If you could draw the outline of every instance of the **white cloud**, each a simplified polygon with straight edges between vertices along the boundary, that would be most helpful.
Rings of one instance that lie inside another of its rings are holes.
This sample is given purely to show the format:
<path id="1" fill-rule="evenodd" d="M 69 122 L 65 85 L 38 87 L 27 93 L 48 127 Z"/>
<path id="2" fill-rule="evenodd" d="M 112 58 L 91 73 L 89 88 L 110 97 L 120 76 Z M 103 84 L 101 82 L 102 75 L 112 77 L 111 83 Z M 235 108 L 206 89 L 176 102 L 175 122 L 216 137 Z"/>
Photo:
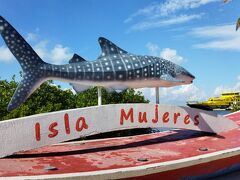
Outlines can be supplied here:
<path id="1" fill-rule="evenodd" d="M 139 23 L 137 23 L 130 27 L 128 31 L 129 32 L 141 30 L 145 30 L 149 29 L 156 28 L 164 26 L 168 26 L 171 25 L 184 23 L 195 19 L 199 19 L 201 18 L 203 14 L 194 14 L 192 15 L 182 15 L 176 16 L 166 19 L 157 19 L 145 20 Z"/>
<path id="2" fill-rule="evenodd" d="M 37 44 L 33 46 L 33 48 L 39 56 L 40 57 L 43 59 L 47 58 L 48 57 L 48 53 L 47 46 L 48 42 L 47 40 L 43 40 L 37 43 Z"/>
<path id="3" fill-rule="evenodd" d="M 32 42 L 30 41 L 35 42 L 37 41 L 39 37 L 39 33 L 40 29 L 38 28 L 37 28 L 33 31 L 35 32 L 31 32 L 27 33 L 26 38 L 25 38 L 28 42 Z"/>
<path id="4" fill-rule="evenodd" d="M 0 61 L 8 63 L 6 62 L 10 62 L 14 60 L 14 57 L 8 48 L 4 46 L 0 46 Z"/>
<path id="5" fill-rule="evenodd" d="M 33 45 L 33 47 L 34 51 L 38 54 L 40 58 L 41 58 L 45 61 L 50 61 L 55 64 L 60 64 L 66 62 L 71 58 L 73 54 L 70 48 L 68 47 L 66 47 L 60 44 L 56 44 L 53 48 L 49 47 L 49 41 L 47 40 L 42 40 Z M 8 48 L 4 46 L 0 46 L 0 61 L 5 62 L 12 62 L 14 59 L 14 57 Z M 26 38 L 28 42 L 29 41 L 36 41 L 37 35 L 33 33 L 28 33 Z"/>
<path id="6" fill-rule="evenodd" d="M 57 44 L 51 49 L 48 44 L 49 44 L 47 40 L 42 40 L 33 47 L 33 48 L 36 52 L 42 59 L 48 61 L 49 59 L 52 63 L 57 64 L 61 64 L 71 59 L 73 53 L 71 51 L 69 47 L 64 47 L 63 45 L 59 44 Z"/>
<path id="7" fill-rule="evenodd" d="M 125 18 L 124 23 L 127 23 L 131 21 L 136 17 L 141 16 L 147 16 L 147 17 L 155 15 L 153 14 L 158 14 L 159 12 L 158 13 L 159 9 L 159 6 L 161 6 L 161 2 L 160 4 L 153 3 L 153 4 L 147 6 L 147 7 L 140 9 L 136 12 L 131 15 L 126 19 Z"/>
<path id="8" fill-rule="evenodd" d="M 214 2 L 221 1 L 219 0 L 167 0 L 163 3 L 153 3 L 141 9 L 140 9 L 128 17 L 124 22 L 127 23 L 131 21 L 135 18 L 141 16 L 143 16 L 147 18 L 156 18 L 160 17 L 167 16 L 174 14 L 179 11 L 183 10 L 187 10 L 197 8 L 203 5 L 205 5 Z"/>
<path id="9" fill-rule="evenodd" d="M 240 81 L 240 75 L 237 77 L 238 81 Z"/>
<path id="10" fill-rule="evenodd" d="M 160 53 L 160 57 L 164 58 L 165 59 L 169 60 L 177 64 L 181 64 L 183 61 L 184 60 L 182 56 L 178 55 L 176 50 L 168 48 L 163 49 Z"/>
<path id="11" fill-rule="evenodd" d="M 72 54 L 69 48 L 68 47 L 64 47 L 60 44 L 57 44 L 51 51 L 51 57 L 50 57 L 54 63 L 59 64 L 63 63 L 65 61 L 70 59 L 72 55 Z"/>
<path id="12" fill-rule="evenodd" d="M 184 60 L 185 59 L 181 56 L 177 54 L 177 50 L 169 48 L 165 48 L 160 51 L 160 47 L 156 44 L 151 42 L 148 42 L 146 45 L 146 46 L 149 51 L 151 55 L 155 56 L 159 56 L 167 60 L 169 60 L 177 64 L 181 64 Z"/>
<path id="13" fill-rule="evenodd" d="M 181 105 L 186 105 L 186 102 L 189 101 L 200 101 L 206 99 L 206 95 L 205 92 L 194 85 L 192 84 L 188 85 L 185 85 L 176 87 L 164 88 L 160 88 L 160 104 L 164 104 Z M 149 99 L 151 103 L 155 103 L 155 88 L 141 88 L 143 89 L 139 89 L 147 99 Z"/>
<path id="14" fill-rule="evenodd" d="M 168 0 L 163 3 L 159 9 L 161 14 L 166 16 L 168 15 L 176 12 L 182 10 L 194 9 L 200 7 L 200 6 L 208 4 L 214 2 L 221 1 L 219 0 Z"/>
<path id="15" fill-rule="evenodd" d="M 26 39 L 28 41 L 36 41 L 37 39 L 37 34 L 35 33 L 31 33 L 31 32 L 27 34 Z"/>
<path id="16" fill-rule="evenodd" d="M 160 88 L 160 103 L 163 104 L 184 105 L 186 105 L 187 100 L 188 101 L 194 101 L 199 100 L 197 101 L 203 100 L 207 97 L 206 96 L 205 92 L 194 85 L 190 84 L 191 85 L 186 85 L 174 87 L 164 88 Z M 152 55 L 155 55 L 160 54 L 161 57 L 165 59 L 169 60 L 175 63 L 179 64 L 183 62 L 184 58 L 178 55 L 176 50 L 168 48 L 166 48 L 161 51 L 158 45 L 154 43 L 150 42 L 146 44 L 147 49 L 149 50 Z M 153 103 L 155 103 L 155 88 L 140 88 L 142 89 L 137 89 L 142 92 L 145 97 Z"/>
<path id="17" fill-rule="evenodd" d="M 149 41 L 146 45 L 147 48 L 152 56 L 158 56 L 159 54 L 160 49 L 158 45 L 154 43 L 150 42 Z"/>
<path id="18" fill-rule="evenodd" d="M 206 42 L 198 44 L 193 45 L 193 47 L 198 48 L 207 49 L 211 49 L 230 50 L 235 50 L 239 51 L 240 49 L 240 45 L 239 47 L 240 41 L 240 31 L 235 31 L 235 25 L 231 24 L 233 25 L 210 26 L 198 28 L 194 28 L 191 32 L 191 34 L 197 37 L 202 38 L 208 38 L 208 40 Z"/>
<path id="19" fill-rule="evenodd" d="M 227 86 L 221 85 L 215 88 L 214 92 L 214 96 L 218 96 L 223 93 L 228 92 L 240 92 L 240 74 L 237 78 L 238 81 L 232 86 L 231 87 Z"/>
<path id="20" fill-rule="evenodd" d="M 133 22 L 134 24 L 129 28 L 127 32 L 135 31 L 140 30 L 145 30 L 153 28 L 157 28 L 159 27 L 173 25 L 183 23 L 185 23 L 192 20 L 200 19 L 203 15 L 203 13 L 195 14 L 187 14 L 186 11 L 197 8 L 204 5 L 215 2 L 219 1 L 221 0 L 166 0 L 165 2 L 153 3 L 143 8 L 136 11 L 135 13 L 131 14 L 128 18 L 124 20 L 124 23 L 129 23 Z M 139 22 L 134 22 L 134 21 L 138 21 Z"/>
<path id="21" fill-rule="evenodd" d="M 231 24 L 233 25 L 228 25 L 210 26 L 195 28 L 193 29 L 191 33 L 196 36 L 199 37 L 209 37 L 216 38 L 223 37 L 221 38 L 230 37 L 235 37 L 235 29 L 234 31 L 235 25 Z"/>
<path id="22" fill-rule="evenodd" d="M 235 50 L 239 51 L 240 49 L 239 45 L 240 43 L 240 37 L 236 38 L 238 39 L 221 40 L 218 40 L 205 43 L 198 44 L 194 45 L 195 48 L 206 49 L 212 49 L 229 50 Z"/>

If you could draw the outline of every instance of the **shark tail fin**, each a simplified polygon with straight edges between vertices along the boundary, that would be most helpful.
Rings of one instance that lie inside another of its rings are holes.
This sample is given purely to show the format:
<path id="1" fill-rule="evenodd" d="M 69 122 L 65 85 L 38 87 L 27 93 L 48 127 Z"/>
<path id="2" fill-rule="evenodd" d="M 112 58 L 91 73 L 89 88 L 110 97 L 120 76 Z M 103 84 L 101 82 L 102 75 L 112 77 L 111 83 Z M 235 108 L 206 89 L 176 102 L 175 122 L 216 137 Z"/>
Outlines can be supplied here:
<path id="1" fill-rule="evenodd" d="M 8 105 L 7 110 L 10 111 L 11 111 L 17 108 L 23 103 L 27 100 L 27 99 L 44 81 L 39 78 L 34 78 L 29 81 L 26 77 L 26 74 L 23 78 L 23 80 L 19 83 L 17 88 L 14 93 L 14 94 L 11 99 L 10 103 Z"/>
<path id="2" fill-rule="evenodd" d="M 8 106 L 8 111 L 10 111 L 16 108 L 21 105 L 44 80 L 44 70 L 43 66 L 46 64 L 37 54 L 32 48 L 24 39 L 4 18 L 0 16 L 0 33 L 9 49 L 15 57 L 19 63 L 22 68 L 23 72 L 23 78 L 21 82 L 19 84 Z"/>

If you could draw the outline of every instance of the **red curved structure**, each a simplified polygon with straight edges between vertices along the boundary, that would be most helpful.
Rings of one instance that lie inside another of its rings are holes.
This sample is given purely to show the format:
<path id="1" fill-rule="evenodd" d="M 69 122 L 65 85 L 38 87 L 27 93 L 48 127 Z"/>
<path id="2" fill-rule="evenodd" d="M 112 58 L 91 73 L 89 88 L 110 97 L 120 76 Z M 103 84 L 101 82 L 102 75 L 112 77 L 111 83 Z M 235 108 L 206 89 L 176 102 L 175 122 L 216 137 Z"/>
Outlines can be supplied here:
<path id="1" fill-rule="evenodd" d="M 166 179 L 195 178 L 211 177 L 224 174 L 224 173 L 240 169 L 240 128 L 236 129 L 218 134 L 219 135 L 187 130 L 180 130 L 180 129 L 150 134 L 129 137 L 113 138 L 97 140 L 71 142 L 49 146 L 29 151 L 21 152 L 9 157 L 0 159 L 0 176 L 5 178 L 10 177 L 37 179 L 67 178 L 108 179 L 143 179 L 162 178 Z M 226 116 L 228 118 L 240 124 L 240 111 Z"/>

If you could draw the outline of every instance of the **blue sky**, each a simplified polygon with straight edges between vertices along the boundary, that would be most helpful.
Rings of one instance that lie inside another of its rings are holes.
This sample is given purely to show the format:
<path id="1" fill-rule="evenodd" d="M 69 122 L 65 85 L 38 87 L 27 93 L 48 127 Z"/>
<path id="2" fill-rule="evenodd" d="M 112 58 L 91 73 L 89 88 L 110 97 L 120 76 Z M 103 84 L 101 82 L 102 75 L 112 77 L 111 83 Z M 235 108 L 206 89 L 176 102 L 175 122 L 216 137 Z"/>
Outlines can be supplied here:
<path id="1" fill-rule="evenodd" d="M 183 104 L 188 100 L 202 100 L 212 96 L 216 96 L 225 91 L 240 91 L 240 31 L 235 32 L 235 23 L 240 14 L 239 10 L 240 6 L 240 1 L 234 0 L 224 5 L 223 0 L 163 0 L 159 1 L 143 0 L 123 0 L 119 1 L 105 0 L 59 1 L 55 0 L 47 1 L 48 0 L 36 1 L 26 0 L 22 1 L 12 0 L 0 0 L 0 9 L 1 15 L 9 21 L 27 40 L 32 45 L 36 51 L 46 62 L 58 64 L 68 63 L 67 62 L 75 52 L 88 60 L 95 60 L 100 53 L 100 48 L 97 41 L 99 36 L 106 37 L 124 49 L 135 54 L 150 55 L 160 56 L 177 63 L 184 67 L 197 77 L 192 85 L 172 88 L 161 88 L 160 93 L 161 103 L 179 104 Z M 0 39 L 0 75 L 1 79 L 9 79 L 14 74 L 18 74 L 21 68 L 6 47 L 2 39 Z M 154 99 L 154 89 L 141 89 L 145 96 L 151 100 Z M 61 83 L 64 88 L 70 87 L 67 84 Z"/>

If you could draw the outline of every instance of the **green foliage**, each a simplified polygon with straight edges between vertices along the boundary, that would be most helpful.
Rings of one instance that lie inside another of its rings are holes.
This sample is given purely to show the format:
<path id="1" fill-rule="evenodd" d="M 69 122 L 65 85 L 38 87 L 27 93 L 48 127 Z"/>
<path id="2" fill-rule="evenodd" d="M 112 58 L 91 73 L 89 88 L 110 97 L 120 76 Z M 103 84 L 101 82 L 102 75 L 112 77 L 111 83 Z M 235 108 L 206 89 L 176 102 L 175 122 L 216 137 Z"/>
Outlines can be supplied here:
<path id="1" fill-rule="evenodd" d="M 109 104 L 128 103 L 147 103 L 150 101 L 145 100 L 141 93 L 142 92 L 136 92 L 132 89 L 129 89 L 119 93 L 115 92 L 107 92 L 103 87 L 102 92 L 102 104 Z M 75 96 L 76 98 L 76 107 L 81 108 L 79 107 L 93 106 L 98 104 L 97 99 L 97 87 L 94 87 L 94 88 L 87 90 L 84 92 L 80 93 Z"/>
<path id="2" fill-rule="evenodd" d="M 236 32 L 240 27 L 240 18 L 238 18 L 236 24 Z M 232 1 L 230 0 L 223 0 L 224 3 L 228 3 Z"/>
<path id="3" fill-rule="evenodd" d="M 239 111 L 240 109 L 240 103 L 237 103 L 232 105 L 232 111 L 231 109 L 232 112 Z"/>
<path id="4" fill-rule="evenodd" d="M 0 117 L 1 121 L 3 119 L 9 119 L 6 116 L 9 114 L 6 107 L 7 107 L 8 102 L 10 101 L 11 97 L 13 94 L 17 86 L 17 82 L 15 80 L 15 76 L 13 76 L 11 80 L 12 81 L 2 80 L 0 82 Z"/>
<path id="5" fill-rule="evenodd" d="M 10 101 L 13 94 L 18 84 L 15 79 L 14 75 L 10 81 L 6 80 L 0 80 L 0 120 L 3 120 L 15 118 L 41 113 L 56 111 L 67 109 L 77 108 L 97 105 L 97 87 L 85 91 L 81 93 L 77 94 L 73 94 L 71 90 L 63 90 L 58 86 L 54 85 L 52 81 L 45 82 L 29 97 L 27 101 L 18 108 L 10 112 L 7 111 L 7 106 Z M 114 92 L 109 93 L 104 89 L 102 89 L 103 104 L 131 103 L 148 103 L 149 101 L 144 99 L 144 97 L 140 92 L 136 92 L 132 89 L 126 90 L 120 93 Z"/>

